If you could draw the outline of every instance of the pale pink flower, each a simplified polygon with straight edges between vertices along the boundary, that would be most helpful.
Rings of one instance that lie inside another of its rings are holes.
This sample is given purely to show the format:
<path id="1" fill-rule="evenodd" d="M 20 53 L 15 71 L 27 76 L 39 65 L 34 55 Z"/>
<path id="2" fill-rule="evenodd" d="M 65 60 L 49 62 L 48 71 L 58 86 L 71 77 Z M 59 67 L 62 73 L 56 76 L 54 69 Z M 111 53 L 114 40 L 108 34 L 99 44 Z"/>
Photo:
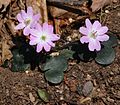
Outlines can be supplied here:
<path id="1" fill-rule="evenodd" d="M 40 17 L 40 14 L 36 14 L 36 15 L 33 14 L 33 10 L 32 7 L 28 7 L 27 10 L 27 12 L 26 12 L 23 10 L 21 10 L 21 12 L 17 14 L 17 19 L 19 22 L 19 23 L 15 28 L 16 30 L 23 29 L 23 33 L 26 37 L 27 36 L 30 34 L 30 29 L 36 25 Z"/>
<path id="2" fill-rule="evenodd" d="M 89 50 L 92 51 L 97 50 L 95 51 L 100 51 L 101 50 L 101 46 L 100 42 L 107 41 L 109 38 L 110 37 L 106 34 L 104 34 L 108 31 L 108 27 L 106 26 L 101 26 L 101 23 L 98 21 L 96 21 L 92 24 L 89 19 L 86 19 L 85 21 L 86 27 L 80 27 L 79 32 L 80 32 L 84 35 L 80 38 L 80 42 L 83 43 L 89 43 L 88 46 Z"/>
<path id="3" fill-rule="evenodd" d="M 36 29 L 31 29 L 30 40 L 29 44 L 32 45 L 37 45 L 36 51 L 39 53 L 44 47 L 44 49 L 47 53 L 48 52 L 50 51 L 51 47 L 55 47 L 55 43 L 52 42 L 55 41 L 56 41 L 60 39 L 60 37 L 56 34 L 53 33 L 53 26 L 52 25 L 48 25 L 48 23 L 43 23 L 43 26 L 42 26 L 39 24 L 36 25 Z"/>

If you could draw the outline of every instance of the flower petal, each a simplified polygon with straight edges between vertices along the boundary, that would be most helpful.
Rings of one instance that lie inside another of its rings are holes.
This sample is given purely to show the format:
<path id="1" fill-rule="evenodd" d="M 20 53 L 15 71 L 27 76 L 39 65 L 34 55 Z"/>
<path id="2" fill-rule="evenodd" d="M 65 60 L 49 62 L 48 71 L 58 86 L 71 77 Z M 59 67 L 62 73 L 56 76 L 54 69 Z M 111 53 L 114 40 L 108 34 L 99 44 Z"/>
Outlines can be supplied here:
<path id="1" fill-rule="evenodd" d="M 23 31 L 23 33 L 26 37 L 27 36 L 30 34 L 30 28 L 29 27 L 25 27 Z"/>
<path id="2" fill-rule="evenodd" d="M 31 16 L 32 17 L 33 15 L 33 11 L 32 7 L 28 7 L 27 10 L 28 17 L 29 16 Z"/>
<path id="3" fill-rule="evenodd" d="M 84 43 L 88 43 L 89 42 L 89 38 L 87 36 L 83 36 L 80 38 L 80 42 L 83 44 Z"/>
<path id="4" fill-rule="evenodd" d="M 42 35 L 42 32 L 39 31 L 35 29 L 31 29 L 30 32 L 30 34 L 36 37 L 38 37 Z"/>
<path id="5" fill-rule="evenodd" d="M 22 29 L 26 26 L 25 25 L 24 23 L 20 23 L 16 26 L 15 27 L 16 30 Z"/>
<path id="6" fill-rule="evenodd" d="M 43 30 L 49 29 L 48 28 L 48 23 L 46 22 L 44 23 L 43 24 Z"/>
<path id="7" fill-rule="evenodd" d="M 55 47 L 55 43 L 51 42 L 53 41 L 48 41 L 50 42 L 47 42 L 50 46 Z"/>
<path id="8" fill-rule="evenodd" d="M 35 29 L 36 29 L 40 31 L 42 31 L 42 26 L 38 23 L 34 24 L 35 26 L 34 25 Z"/>
<path id="9" fill-rule="evenodd" d="M 109 36 L 105 34 L 103 35 L 97 36 L 96 39 L 103 42 L 104 41 L 105 41 L 109 40 Z"/>
<path id="10" fill-rule="evenodd" d="M 21 10 L 21 15 L 24 20 L 26 19 L 27 15 L 27 13 L 23 10 Z"/>
<path id="11" fill-rule="evenodd" d="M 23 22 L 24 21 L 20 13 L 18 14 L 17 15 L 17 19 L 19 22 Z"/>
<path id="12" fill-rule="evenodd" d="M 30 40 L 29 44 L 31 45 L 35 45 L 39 43 L 39 39 L 38 38 L 31 35 L 30 36 Z"/>
<path id="13" fill-rule="evenodd" d="M 80 32 L 84 35 L 88 35 L 89 34 L 87 28 L 84 27 L 80 27 L 79 32 Z"/>
<path id="14" fill-rule="evenodd" d="M 57 34 L 50 34 L 50 40 L 52 41 L 56 41 L 60 39 L 60 36 Z"/>
<path id="15" fill-rule="evenodd" d="M 101 50 L 101 46 L 100 42 L 96 40 L 96 42 L 95 47 L 96 51 L 100 51 Z"/>
<path id="16" fill-rule="evenodd" d="M 98 31 L 97 29 L 97 32 L 98 35 L 103 35 L 104 34 L 108 31 L 108 27 L 106 26 L 101 27 Z"/>
<path id="17" fill-rule="evenodd" d="M 93 24 L 92 29 L 96 31 L 101 28 L 101 23 L 99 21 L 95 21 Z"/>
<path id="18" fill-rule="evenodd" d="M 92 24 L 89 19 L 86 19 L 85 22 L 86 26 L 89 31 L 92 29 Z"/>
<path id="19" fill-rule="evenodd" d="M 53 33 L 53 26 L 52 25 L 48 25 L 48 32 Z"/>
<path id="20" fill-rule="evenodd" d="M 38 45 L 37 43 L 37 49 L 36 50 L 38 53 L 42 50 L 43 46 L 40 42 Z"/>
<path id="21" fill-rule="evenodd" d="M 36 43 L 37 45 L 36 40 L 30 40 L 29 44 L 32 45 L 36 45 Z"/>
<path id="22" fill-rule="evenodd" d="M 101 48 L 101 46 L 99 41 L 92 39 L 91 39 L 88 45 L 88 47 L 90 51 L 94 51 L 96 49 L 98 52 Z"/>
<path id="23" fill-rule="evenodd" d="M 94 45 L 93 42 L 89 42 L 88 47 L 90 51 L 94 51 L 95 47 L 94 49 Z"/>
<path id="24" fill-rule="evenodd" d="M 51 46 L 49 44 L 45 43 L 43 45 L 46 52 L 49 52 L 51 48 Z"/>
<path id="25" fill-rule="evenodd" d="M 40 17 L 40 14 L 37 14 L 33 16 L 33 20 L 35 21 L 39 21 Z"/>

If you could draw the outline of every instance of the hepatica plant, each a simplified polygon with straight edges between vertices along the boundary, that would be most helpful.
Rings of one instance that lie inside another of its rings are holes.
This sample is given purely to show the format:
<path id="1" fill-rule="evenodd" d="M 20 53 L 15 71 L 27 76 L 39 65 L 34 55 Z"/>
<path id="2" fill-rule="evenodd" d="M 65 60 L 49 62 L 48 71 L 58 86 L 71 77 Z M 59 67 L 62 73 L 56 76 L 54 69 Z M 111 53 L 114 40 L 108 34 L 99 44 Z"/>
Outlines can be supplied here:
<path id="1" fill-rule="evenodd" d="M 27 7 L 27 11 L 21 10 L 21 12 L 17 14 L 17 19 L 19 23 L 15 28 L 17 30 L 23 29 L 23 35 L 28 36 L 29 40 L 25 40 L 25 45 L 22 41 L 22 47 L 19 48 L 19 50 L 13 50 L 13 54 L 12 69 L 14 71 L 18 71 L 30 69 L 29 68 L 27 64 L 25 64 L 27 58 L 29 62 L 26 62 L 32 65 L 35 65 L 41 68 L 41 71 L 43 71 L 45 75 L 46 80 L 52 83 L 56 84 L 60 83 L 63 79 L 64 75 L 64 73 L 67 69 L 68 65 L 68 60 L 71 59 L 76 59 L 76 57 L 83 61 L 89 61 L 94 60 L 98 63 L 102 65 L 107 65 L 113 62 L 115 55 L 114 47 L 117 45 L 117 38 L 113 35 L 110 34 L 112 33 L 108 33 L 108 27 L 106 26 L 102 26 L 100 22 L 98 21 L 94 21 L 93 25 L 89 19 L 85 19 L 85 25 L 87 26 L 83 27 L 83 26 L 79 28 L 79 32 L 83 35 L 80 39 L 80 41 L 75 44 L 70 44 L 66 47 L 63 46 L 62 48 L 58 46 L 57 47 L 58 50 L 53 50 L 53 47 L 55 47 L 55 41 L 59 41 L 60 37 L 59 35 L 54 33 L 53 26 L 49 24 L 46 22 L 42 24 L 39 24 L 40 14 L 34 14 L 32 7 Z M 59 55 L 53 57 L 49 56 L 56 51 L 59 52 Z"/>

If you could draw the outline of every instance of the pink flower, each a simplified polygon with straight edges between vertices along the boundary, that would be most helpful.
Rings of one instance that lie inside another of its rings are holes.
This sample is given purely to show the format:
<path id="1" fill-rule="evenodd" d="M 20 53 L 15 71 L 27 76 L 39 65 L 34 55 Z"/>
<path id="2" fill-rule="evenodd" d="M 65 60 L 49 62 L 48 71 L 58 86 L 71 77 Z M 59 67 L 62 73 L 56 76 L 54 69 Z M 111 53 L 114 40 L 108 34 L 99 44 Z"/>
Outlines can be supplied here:
<path id="1" fill-rule="evenodd" d="M 104 34 L 108 31 L 108 27 L 106 26 L 101 26 L 101 23 L 98 21 L 96 21 L 92 24 L 89 19 L 86 19 L 85 21 L 86 27 L 80 27 L 79 32 L 80 32 L 84 35 L 80 38 L 80 42 L 83 43 L 89 43 L 88 46 L 88 47 L 90 51 L 94 51 L 96 49 L 98 51 L 102 50 L 101 49 L 101 45 L 100 42 L 107 41 L 109 38 L 110 37 L 106 34 Z"/>
<path id="2" fill-rule="evenodd" d="M 31 29 L 30 41 L 29 44 L 32 45 L 37 45 L 36 51 L 39 53 L 44 47 L 44 49 L 47 53 L 48 52 L 50 51 L 51 47 L 55 47 L 55 43 L 54 45 L 53 41 L 56 41 L 60 39 L 61 38 L 57 35 L 53 33 L 53 26 L 52 25 L 48 25 L 48 23 L 43 23 L 43 26 L 42 26 L 39 24 L 36 25 L 36 29 Z"/>
<path id="3" fill-rule="evenodd" d="M 36 25 L 40 17 L 40 14 L 33 15 L 33 11 L 32 7 L 28 7 L 27 10 L 27 12 L 26 12 L 23 10 L 21 10 L 21 12 L 17 14 L 17 19 L 19 22 L 19 23 L 15 28 L 16 30 L 23 29 L 24 29 L 23 32 L 24 35 L 27 36 L 30 34 L 30 29 L 35 26 L 35 23 Z"/>

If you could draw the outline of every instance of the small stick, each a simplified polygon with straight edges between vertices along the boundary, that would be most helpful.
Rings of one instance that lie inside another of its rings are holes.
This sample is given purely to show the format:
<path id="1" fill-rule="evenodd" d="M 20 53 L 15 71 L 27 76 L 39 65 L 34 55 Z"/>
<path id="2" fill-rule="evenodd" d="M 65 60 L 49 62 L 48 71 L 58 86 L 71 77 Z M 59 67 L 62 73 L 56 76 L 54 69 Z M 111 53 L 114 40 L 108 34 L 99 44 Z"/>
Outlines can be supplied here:
<path id="1" fill-rule="evenodd" d="M 43 9 L 43 22 L 48 22 L 48 16 L 47 7 L 46 0 L 42 0 L 42 5 L 41 5 Z"/>

